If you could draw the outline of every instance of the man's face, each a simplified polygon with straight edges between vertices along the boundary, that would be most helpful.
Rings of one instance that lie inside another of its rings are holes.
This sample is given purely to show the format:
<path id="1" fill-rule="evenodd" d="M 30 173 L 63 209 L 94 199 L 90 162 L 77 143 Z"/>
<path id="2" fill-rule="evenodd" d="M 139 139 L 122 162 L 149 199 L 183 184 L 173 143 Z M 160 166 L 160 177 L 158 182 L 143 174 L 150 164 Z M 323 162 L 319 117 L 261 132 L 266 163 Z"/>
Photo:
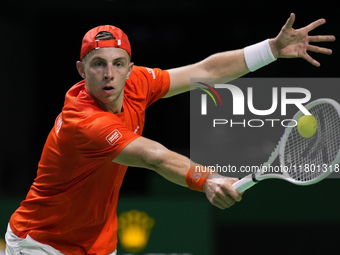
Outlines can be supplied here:
<path id="1" fill-rule="evenodd" d="M 85 85 L 90 95 L 102 106 L 107 109 L 108 105 L 110 109 L 115 108 L 119 111 L 122 105 L 124 86 L 131 73 L 133 65 L 130 61 L 130 57 L 126 51 L 122 49 L 113 47 L 108 47 L 104 48 L 101 48 L 97 50 L 93 50 L 86 55 L 85 62 L 83 59 L 83 66 L 85 74 Z"/>

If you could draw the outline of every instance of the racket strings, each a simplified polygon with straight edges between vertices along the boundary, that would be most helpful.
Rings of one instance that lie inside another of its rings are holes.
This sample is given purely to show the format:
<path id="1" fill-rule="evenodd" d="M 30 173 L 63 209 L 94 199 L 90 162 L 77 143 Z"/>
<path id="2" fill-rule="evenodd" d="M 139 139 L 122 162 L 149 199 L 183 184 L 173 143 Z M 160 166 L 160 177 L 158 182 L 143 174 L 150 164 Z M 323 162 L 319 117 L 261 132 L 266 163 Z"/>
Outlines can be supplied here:
<path id="1" fill-rule="evenodd" d="M 291 178 L 297 181 L 304 182 L 310 181 L 317 178 L 325 172 L 334 162 L 340 148 L 340 119 L 338 111 L 330 104 L 326 103 L 321 103 L 309 109 L 311 113 L 317 120 L 318 127 L 313 137 L 307 138 L 302 137 L 299 133 L 296 126 L 293 127 L 287 139 L 283 157 L 285 169 Z"/>

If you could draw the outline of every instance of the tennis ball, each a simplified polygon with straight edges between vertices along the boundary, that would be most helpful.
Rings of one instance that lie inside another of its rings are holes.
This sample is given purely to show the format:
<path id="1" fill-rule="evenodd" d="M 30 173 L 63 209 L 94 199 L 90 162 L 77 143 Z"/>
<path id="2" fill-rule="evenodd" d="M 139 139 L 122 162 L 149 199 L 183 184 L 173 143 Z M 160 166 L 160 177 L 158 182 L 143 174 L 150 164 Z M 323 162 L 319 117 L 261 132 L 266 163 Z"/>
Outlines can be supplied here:
<path id="1" fill-rule="evenodd" d="M 317 127 L 317 122 L 316 118 L 312 115 L 305 115 L 298 119 L 297 128 L 300 135 L 305 138 L 309 138 L 313 136 L 315 134 Z"/>

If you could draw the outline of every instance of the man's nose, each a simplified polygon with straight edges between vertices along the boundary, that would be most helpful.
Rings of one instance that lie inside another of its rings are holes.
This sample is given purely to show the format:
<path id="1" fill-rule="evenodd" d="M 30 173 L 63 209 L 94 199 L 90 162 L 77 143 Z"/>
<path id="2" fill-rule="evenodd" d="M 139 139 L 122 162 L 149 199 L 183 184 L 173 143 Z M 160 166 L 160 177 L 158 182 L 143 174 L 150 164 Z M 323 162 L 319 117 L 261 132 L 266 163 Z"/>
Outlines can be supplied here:
<path id="1" fill-rule="evenodd" d="M 114 77 L 113 72 L 113 66 L 112 64 L 108 64 L 106 68 L 104 76 L 106 80 L 113 80 Z"/>

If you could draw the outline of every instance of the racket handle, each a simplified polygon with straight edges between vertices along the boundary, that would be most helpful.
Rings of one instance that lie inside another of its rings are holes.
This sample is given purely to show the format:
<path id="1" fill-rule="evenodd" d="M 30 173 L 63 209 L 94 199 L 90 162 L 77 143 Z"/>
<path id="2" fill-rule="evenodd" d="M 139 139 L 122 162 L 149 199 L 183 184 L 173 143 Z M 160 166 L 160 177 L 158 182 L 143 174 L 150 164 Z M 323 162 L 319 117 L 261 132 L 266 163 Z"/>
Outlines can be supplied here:
<path id="1" fill-rule="evenodd" d="M 236 182 L 232 185 L 239 193 L 241 193 L 253 186 L 258 182 L 254 182 L 250 176 L 248 176 Z"/>

